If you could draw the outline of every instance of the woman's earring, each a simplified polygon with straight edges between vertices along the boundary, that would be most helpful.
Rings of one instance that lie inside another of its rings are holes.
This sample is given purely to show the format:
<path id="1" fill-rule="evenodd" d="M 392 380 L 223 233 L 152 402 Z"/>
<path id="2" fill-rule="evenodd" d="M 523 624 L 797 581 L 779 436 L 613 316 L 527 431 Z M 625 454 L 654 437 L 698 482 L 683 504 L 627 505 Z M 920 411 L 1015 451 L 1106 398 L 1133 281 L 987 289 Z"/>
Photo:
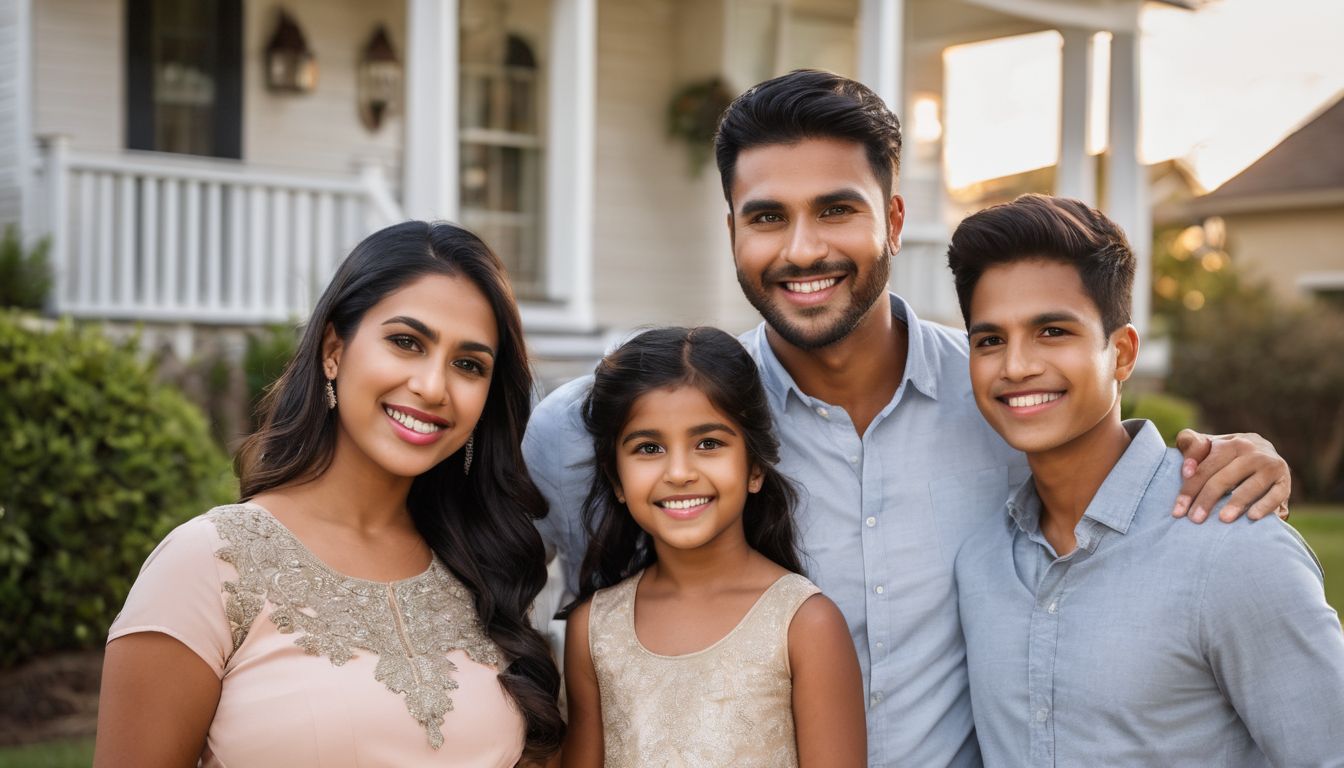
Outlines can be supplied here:
<path id="1" fill-rule="evenodd" d="M 474 431 L 469 437 L 465 445 L 464 466 L 464 475 L 469 473 L 474 454 Z"/>
<path id="2" fill-rule="evenodd" d="M 328 409 L 331 410 L 336 408 L 337 402 L 333 384 L 334 379 L 327 379 L 325 383 L 325 392 Z"/>

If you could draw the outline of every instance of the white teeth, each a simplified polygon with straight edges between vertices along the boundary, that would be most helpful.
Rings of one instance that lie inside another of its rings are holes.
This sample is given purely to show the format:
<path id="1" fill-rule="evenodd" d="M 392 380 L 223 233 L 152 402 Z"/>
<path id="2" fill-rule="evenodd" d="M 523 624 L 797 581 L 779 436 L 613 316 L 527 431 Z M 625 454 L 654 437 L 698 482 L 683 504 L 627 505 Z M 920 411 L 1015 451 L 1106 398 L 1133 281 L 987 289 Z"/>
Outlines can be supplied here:
<path id="1" fill-rule="evenodd" d="M 682 510 L 706 504 L 710 501 L 709 497 L 698 497 L 689 499 L 671 499 L 658 502 L 658 505 L 665 509 Z"/>
<path id="2" fill-rule="evenodd" d="M 838 278 L 827 278 L 823 279 L 804 282 L 786 282 L 785 285 L 788 291 L 806 294 L 816 292 L 830 287 L 834 285 L 838 282 Z"/>
<path id="3" fill-rule="evenodd" d="M 1037 394 L 1026 395 L 1007 398 L 1007 404 L 1011 407 L 1026 407 L 1039 405 L 1059 399 L 1063 393 L 1039 393 Z"/>
<path id="4" fill-rule="evenodd" d="M 411 430 L 421 434 L 430 434 L 443 429 L 442 425 L 427 423 L 419 420 L 409 415 L 396 410 L 390 407 L 385 406 L 384 410 L 388 415 L 399 423 Z"/>

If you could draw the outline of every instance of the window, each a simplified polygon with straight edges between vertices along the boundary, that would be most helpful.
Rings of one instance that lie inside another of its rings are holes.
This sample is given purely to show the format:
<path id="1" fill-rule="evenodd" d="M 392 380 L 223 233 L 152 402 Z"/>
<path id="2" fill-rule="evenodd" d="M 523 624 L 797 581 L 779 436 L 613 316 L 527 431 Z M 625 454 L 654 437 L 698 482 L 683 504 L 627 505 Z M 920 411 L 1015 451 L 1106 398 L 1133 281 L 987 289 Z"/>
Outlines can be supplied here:
<path id="1" fill-rule="evenodd" d="M 536 53 L 524 36 L 510 30 L 503 13 L 475 7 L 479 3 L 464 3 L 460 77 L 460 222 L 483 238 L 504 261 L 519 299 L 544 300 L 546 276 L 542 256 L 542 122 L 540 112 L 542 87 Z M 473 10 L 479 11 L 472 20 L 467 19 Z"/>
<path id="2" fill-rule="evenodd" d="M 241 157 L 241 0 L 127 0 L 127 141 L 129 148 L 232 158 Z"/>

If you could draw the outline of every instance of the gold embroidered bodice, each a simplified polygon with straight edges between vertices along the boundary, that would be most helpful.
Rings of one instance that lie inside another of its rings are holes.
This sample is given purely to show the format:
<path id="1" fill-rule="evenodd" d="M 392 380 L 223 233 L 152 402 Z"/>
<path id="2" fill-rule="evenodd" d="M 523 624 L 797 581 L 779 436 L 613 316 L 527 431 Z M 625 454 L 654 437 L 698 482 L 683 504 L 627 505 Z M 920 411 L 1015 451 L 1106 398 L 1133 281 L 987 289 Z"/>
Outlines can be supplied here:
<path id="1" fill-rule="evenodd" d="M 383 583 L 357 579 L 336 573 L 310 553 L 293 534 L 262 508 L 244 504 L 219 507 L 208 514 L 225 546 L 215 554 L 237 570 L 238 580 L 224 582 L 225 608 L 233 639 L 233 649 L 236 653 L 268 601 L 272 607 L 269 617 L 280 633 L 297 635 L 294 643 L 311 655 L 325 657 L 339 667 L 362 651 L 378 655 L 374 678 L 402 697 L 411 716 L 425 728 L 431 747 L 440 748 L 445 713 L 454 709 L 450 693 L 459 687 L 452 675 L 458 670 L 445 654 L 458 649 L 480 664 L 501 667 L 501 653 L 479 623 L 471 594 L 436 557 L 424 573 L 402 581 Z"/>
<path id="2" fill-rule="evenodd" d="M 788 768 L 797 764 L 787 640 L 788 627 L 796 610 L 819 589 L 801 575 L 787 574 L 770 586 L 732 631 L 707 649 L 680 656 L 663 656 L 647 651 L 637 639 L 634 628 L 634 598 L 641 573 L 594 595 L 590 611 L 589 643 L 600 692 L 606 768 Z"/>

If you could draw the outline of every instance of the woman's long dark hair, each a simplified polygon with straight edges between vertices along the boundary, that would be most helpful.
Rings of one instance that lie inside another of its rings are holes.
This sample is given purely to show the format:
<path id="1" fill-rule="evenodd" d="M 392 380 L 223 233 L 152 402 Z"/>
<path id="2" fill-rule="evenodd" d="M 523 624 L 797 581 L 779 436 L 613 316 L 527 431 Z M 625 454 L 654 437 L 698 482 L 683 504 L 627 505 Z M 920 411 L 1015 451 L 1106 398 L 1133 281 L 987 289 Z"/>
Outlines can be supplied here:
<path id="1" fill-rule="evenodd" d="M 656 553 L 647 535 L 615 495 L 617 444 L 637 398 L 658 389 L 690 386 L 702 391 L 714 407 L 732 419 L 743 433 L 749 462 L 764 472 L 761 490 L 747 496 L 742 517 L 748 545 L 784 568 L 801 573 L 793 515 L 798 495 L 788 480 L 774 467 L 779 459 L 779 445 L 765 393 L 754 361 L 736 339 L 720 329 L 669 327 L 646 331 L 606 356 L 596 367 L 593 385 L 583 408 L 584 423 L 593 440 L 595 472 L 582 514 L 589 534 L 589 545 L 580 569 L 580 592 L 570 609 L 588 599 L 597 590 L 616 584 L 656 561 Z"/>
<path id="2" fill-rule="evenodd" d="M 546 642 L 528 621 L 528 609 L 546 581 L 544 548 L 533 521 L 546 514 L 546 503 L 526 472 L 520 444 L 530 411 L 531 380 L 519 314 L 501 262 L 477 236 L 451 224 L 410 221 L 375 232 L 358 245 L 343 262 L 313 310 L 291 362 L 262 402 L 262 427 L 247 439 L 235 459 L 243 500 L 279 487 L 315 479 L 331 465 L 337 436 L 336 411 L 327 409 L 321 347 L 328 324 L 348 344 L 366 312 L 388 295 L 427 275 L 466 277 L 489 301 L 497 324 L 499 344 L 485 406 L 474 433 L 474 458 L 469 476 L 463 472 L 464 450 L 458 451 L 414 480 L 406 502 L 418 531 L 449 570 L 472 592 L 480 621 L 509 663 L 498 677 L 526 719 L 525 759 L 541 760 L 557 751 L 565 729 L 557 707 L 560 678 Z"/>

